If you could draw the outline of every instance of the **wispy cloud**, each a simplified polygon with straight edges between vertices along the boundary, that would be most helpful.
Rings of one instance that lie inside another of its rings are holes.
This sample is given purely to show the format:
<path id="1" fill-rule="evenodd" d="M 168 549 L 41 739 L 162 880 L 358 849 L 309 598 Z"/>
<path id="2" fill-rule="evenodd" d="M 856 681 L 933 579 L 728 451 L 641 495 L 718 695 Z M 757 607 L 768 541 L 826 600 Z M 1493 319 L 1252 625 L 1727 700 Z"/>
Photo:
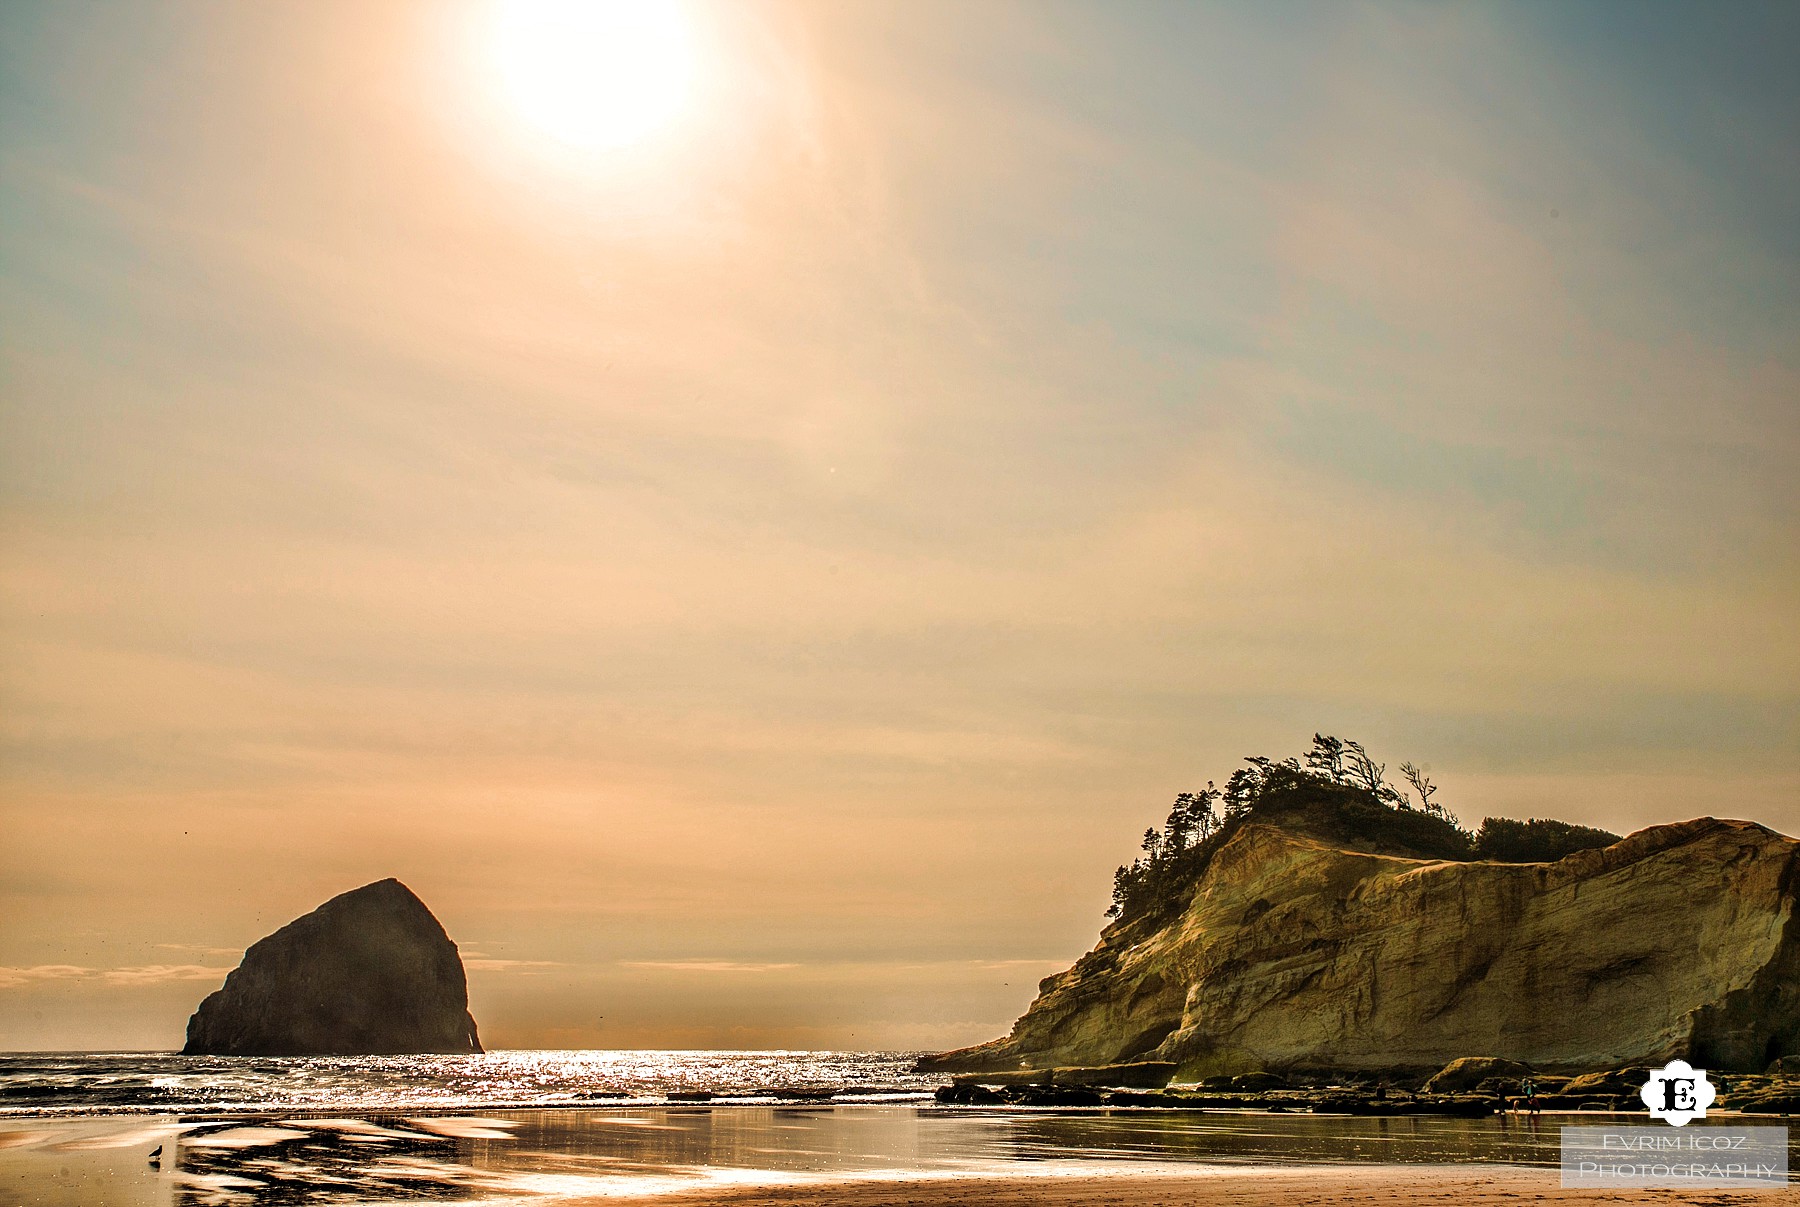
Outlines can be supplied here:
<path id="1" fill-rule="evenodd" d="M 38 981 L 75 979 L 89 975 L 93 970 L 69 965 L 38 965 L 29 967 L 0 967 L 0 988 L 15 988 Z"/>
<path id="2" fill-rule="evenodd" d="M 154 965 L 96 970 L 97 974 L 103 979 L 116 984 L 136 985 L 176 981 L 199 981 L 221 979 L 232 971 L 232 966 L 185 965 Z"/>
<path id="3" fill-rule="evenodd" d="M 461 960 L 465 970 L 493 972 L 526 971 L 565 966 L 564 962 L 541 960 L 524 960 L 465 955 Z"/>
<path id="4" fill-rule="evenodd" d="M 787 962 L 746 962 L 723 960 L 673 960 L 669 961 L 619 961 L 622 967 L 644 970 L 708 973 L 762 973 L 793 969 L 801 966 L 797 963 Z"/>
<path id="5" fill-rule="evenodd" d="M 98 968 L 69 965 L 45 965 L 0 967 L 0 988 L 18 988 L 30 984 L 49 981 L 78 981 L 99 982 L 124 986 L 136 986 L 181 981 L 202 981 L 222 979 L 233 969 L 226 967 L 191 964 L 158 964 L 110 968 Z"/>
<path id="6" fill-rule="evenodd" d="M 186 952 L 192 952 L 204 957 L 215 957 L 238 958 L 243 954 L 243 948 L 205 946 L 207 945 L 159 942 L 152 945 L 157 949 Z"/>
<path id="7" fill-rule="evenodd" d="M 1048 971 L 1057 971 L 1067 966 L 1067 961 L 1061 960 L 1040 959 L 1016 959 L 981 961 L 973 961 L 973 966 L 980 969 L 994 971 L 1003 971 L 1015 969 L 1038 969 Z"/>
<path id="8" fill-rule="evenodd" d="M 724 960 L 627 960 L 618 962 L 619 967 L 643 970 L 714 973 L 759 973 L 805 968 L 823 973 L 916 972 L 962 970 L 999 973 L 1035 970 L 1046 973 L 1068 967 L 1067 959 L 1016 958 L 1012 959 L 963 959 L 928 961 L 904 960 L 864 960 L 792 962 L 761 962 Z"/>

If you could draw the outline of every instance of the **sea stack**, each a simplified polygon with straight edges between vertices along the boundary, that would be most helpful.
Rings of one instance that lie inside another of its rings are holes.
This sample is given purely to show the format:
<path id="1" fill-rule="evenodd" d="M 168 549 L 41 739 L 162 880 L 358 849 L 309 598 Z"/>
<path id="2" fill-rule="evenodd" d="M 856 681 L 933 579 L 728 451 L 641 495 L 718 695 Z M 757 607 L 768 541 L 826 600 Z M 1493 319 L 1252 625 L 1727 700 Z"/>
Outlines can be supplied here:
<path id="1" fill-rule="evenodd" d="M 341 894 L 251 946 L 221 989 L 208 996 L 189 1020 L 184 1055 L 355 1055 L 482 1052 L 475 1024 L 468 1010 L 465 974 L 457 949 L 431 911 L 400 881 L 390 878 Z"/>
<path id="2" fill-rule="evenodd" d="M 1098 946 L 1068 970 L 1043 980 L 1038 998 L 1005 1039 L 921 1060 L 922 1070 L 977 1072 L 1166 1061 L 1182 1080 L 1263 1070 L 1423 1074 L 1469 1054 L 1501 1057 L 1543 1071 L 1617 1068 L 1685 1058 L 1702 1067 L 1753 1072 L 1800 1050 L 1800 843 L 1751 822 L 1702 818 L 1644 829 L 1609 846 L 1535 864 L 1408 857 L 1348 846 L 1285 826 L 1249 823 L 1227 835 L 1187 893 L 1161 914 L 1108 926 Z"/>

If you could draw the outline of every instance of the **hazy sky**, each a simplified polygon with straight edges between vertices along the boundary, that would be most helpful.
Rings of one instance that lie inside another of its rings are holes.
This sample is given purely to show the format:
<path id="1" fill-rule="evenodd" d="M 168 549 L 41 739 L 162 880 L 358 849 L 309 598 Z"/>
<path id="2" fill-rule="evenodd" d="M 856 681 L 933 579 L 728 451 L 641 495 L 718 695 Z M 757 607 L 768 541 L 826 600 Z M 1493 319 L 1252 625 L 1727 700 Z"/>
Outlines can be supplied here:
<path id="1" fill-rule="evenodd" d="M 490 1046 L 944 1047 L 1001 1034 L 1044 976 L 1092 944 L 1119 864 L 1176 793 L 1332 731 L 1429 767 L 1461 817 L 1553 815 L 1619 829 L 1711 813 L 1800 827 L 1800 26 L 1794 4 L 695 4 L 636 65 L 676 110 L 630 143 L 582 142 L 506 86 L 493 5 L 288 2 L 0 5 L 0 1048 L 178 1046 L 188 1013 L 251 941 L 337 892 L 394 874 L 424 897 L 468 955 L 473 1009 Z"/>

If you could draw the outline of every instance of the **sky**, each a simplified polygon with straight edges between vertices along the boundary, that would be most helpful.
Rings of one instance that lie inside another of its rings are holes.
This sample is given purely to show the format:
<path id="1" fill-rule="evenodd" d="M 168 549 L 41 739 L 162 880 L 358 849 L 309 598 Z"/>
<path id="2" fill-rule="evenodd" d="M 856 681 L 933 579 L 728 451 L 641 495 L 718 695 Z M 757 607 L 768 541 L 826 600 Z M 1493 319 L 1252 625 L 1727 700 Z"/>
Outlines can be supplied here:
<path id="1" fill-rule="evenodd" d="M 1800 80 L 1793 4 L 688 3 L 586 43 L 533 9 L 488 2 L 0 5 L 0 1049 L 167 1049 L 248 944 L 335 894 L 392 874 L 416 890 L 463 949 L 473 1011 L 489 1047 L 946 1048 L 1002 1035 L 1045 977 L 1093 945 L 1117 867 L 1178 793 L 1333 732 L 1426 767 L 1460 818 L 1552 816 L 1620 831 L 1708 814 L 1800 826 Z"/>

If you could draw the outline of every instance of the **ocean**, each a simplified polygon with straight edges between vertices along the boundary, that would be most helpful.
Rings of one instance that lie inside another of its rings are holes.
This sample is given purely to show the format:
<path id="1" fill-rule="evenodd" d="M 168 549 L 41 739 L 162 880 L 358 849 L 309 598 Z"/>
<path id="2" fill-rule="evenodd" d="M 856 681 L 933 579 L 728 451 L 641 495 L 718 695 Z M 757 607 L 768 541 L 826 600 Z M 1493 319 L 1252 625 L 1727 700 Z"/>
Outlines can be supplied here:
<path id="1" fill-rule="evenodd" d="M 624 1051 L 500 1051 L 477 1055 L 415 1055 L 372 1057 L 194 1057 L 165 1053 L 20 1053 L 0 1055 L 0 1116 L 170 1113 L 247 1114 L 288 1111 L 337 1111 L 391 1113 L 557 1107 L 601 1103 L 654 1105 L 705 1094 L 722 1104 L 756 1105 L 785 1101 L 896 1102 L 928 1100 L 943 1076 L 911 1073 L 915 1054 L 832 1052 Z"/>

